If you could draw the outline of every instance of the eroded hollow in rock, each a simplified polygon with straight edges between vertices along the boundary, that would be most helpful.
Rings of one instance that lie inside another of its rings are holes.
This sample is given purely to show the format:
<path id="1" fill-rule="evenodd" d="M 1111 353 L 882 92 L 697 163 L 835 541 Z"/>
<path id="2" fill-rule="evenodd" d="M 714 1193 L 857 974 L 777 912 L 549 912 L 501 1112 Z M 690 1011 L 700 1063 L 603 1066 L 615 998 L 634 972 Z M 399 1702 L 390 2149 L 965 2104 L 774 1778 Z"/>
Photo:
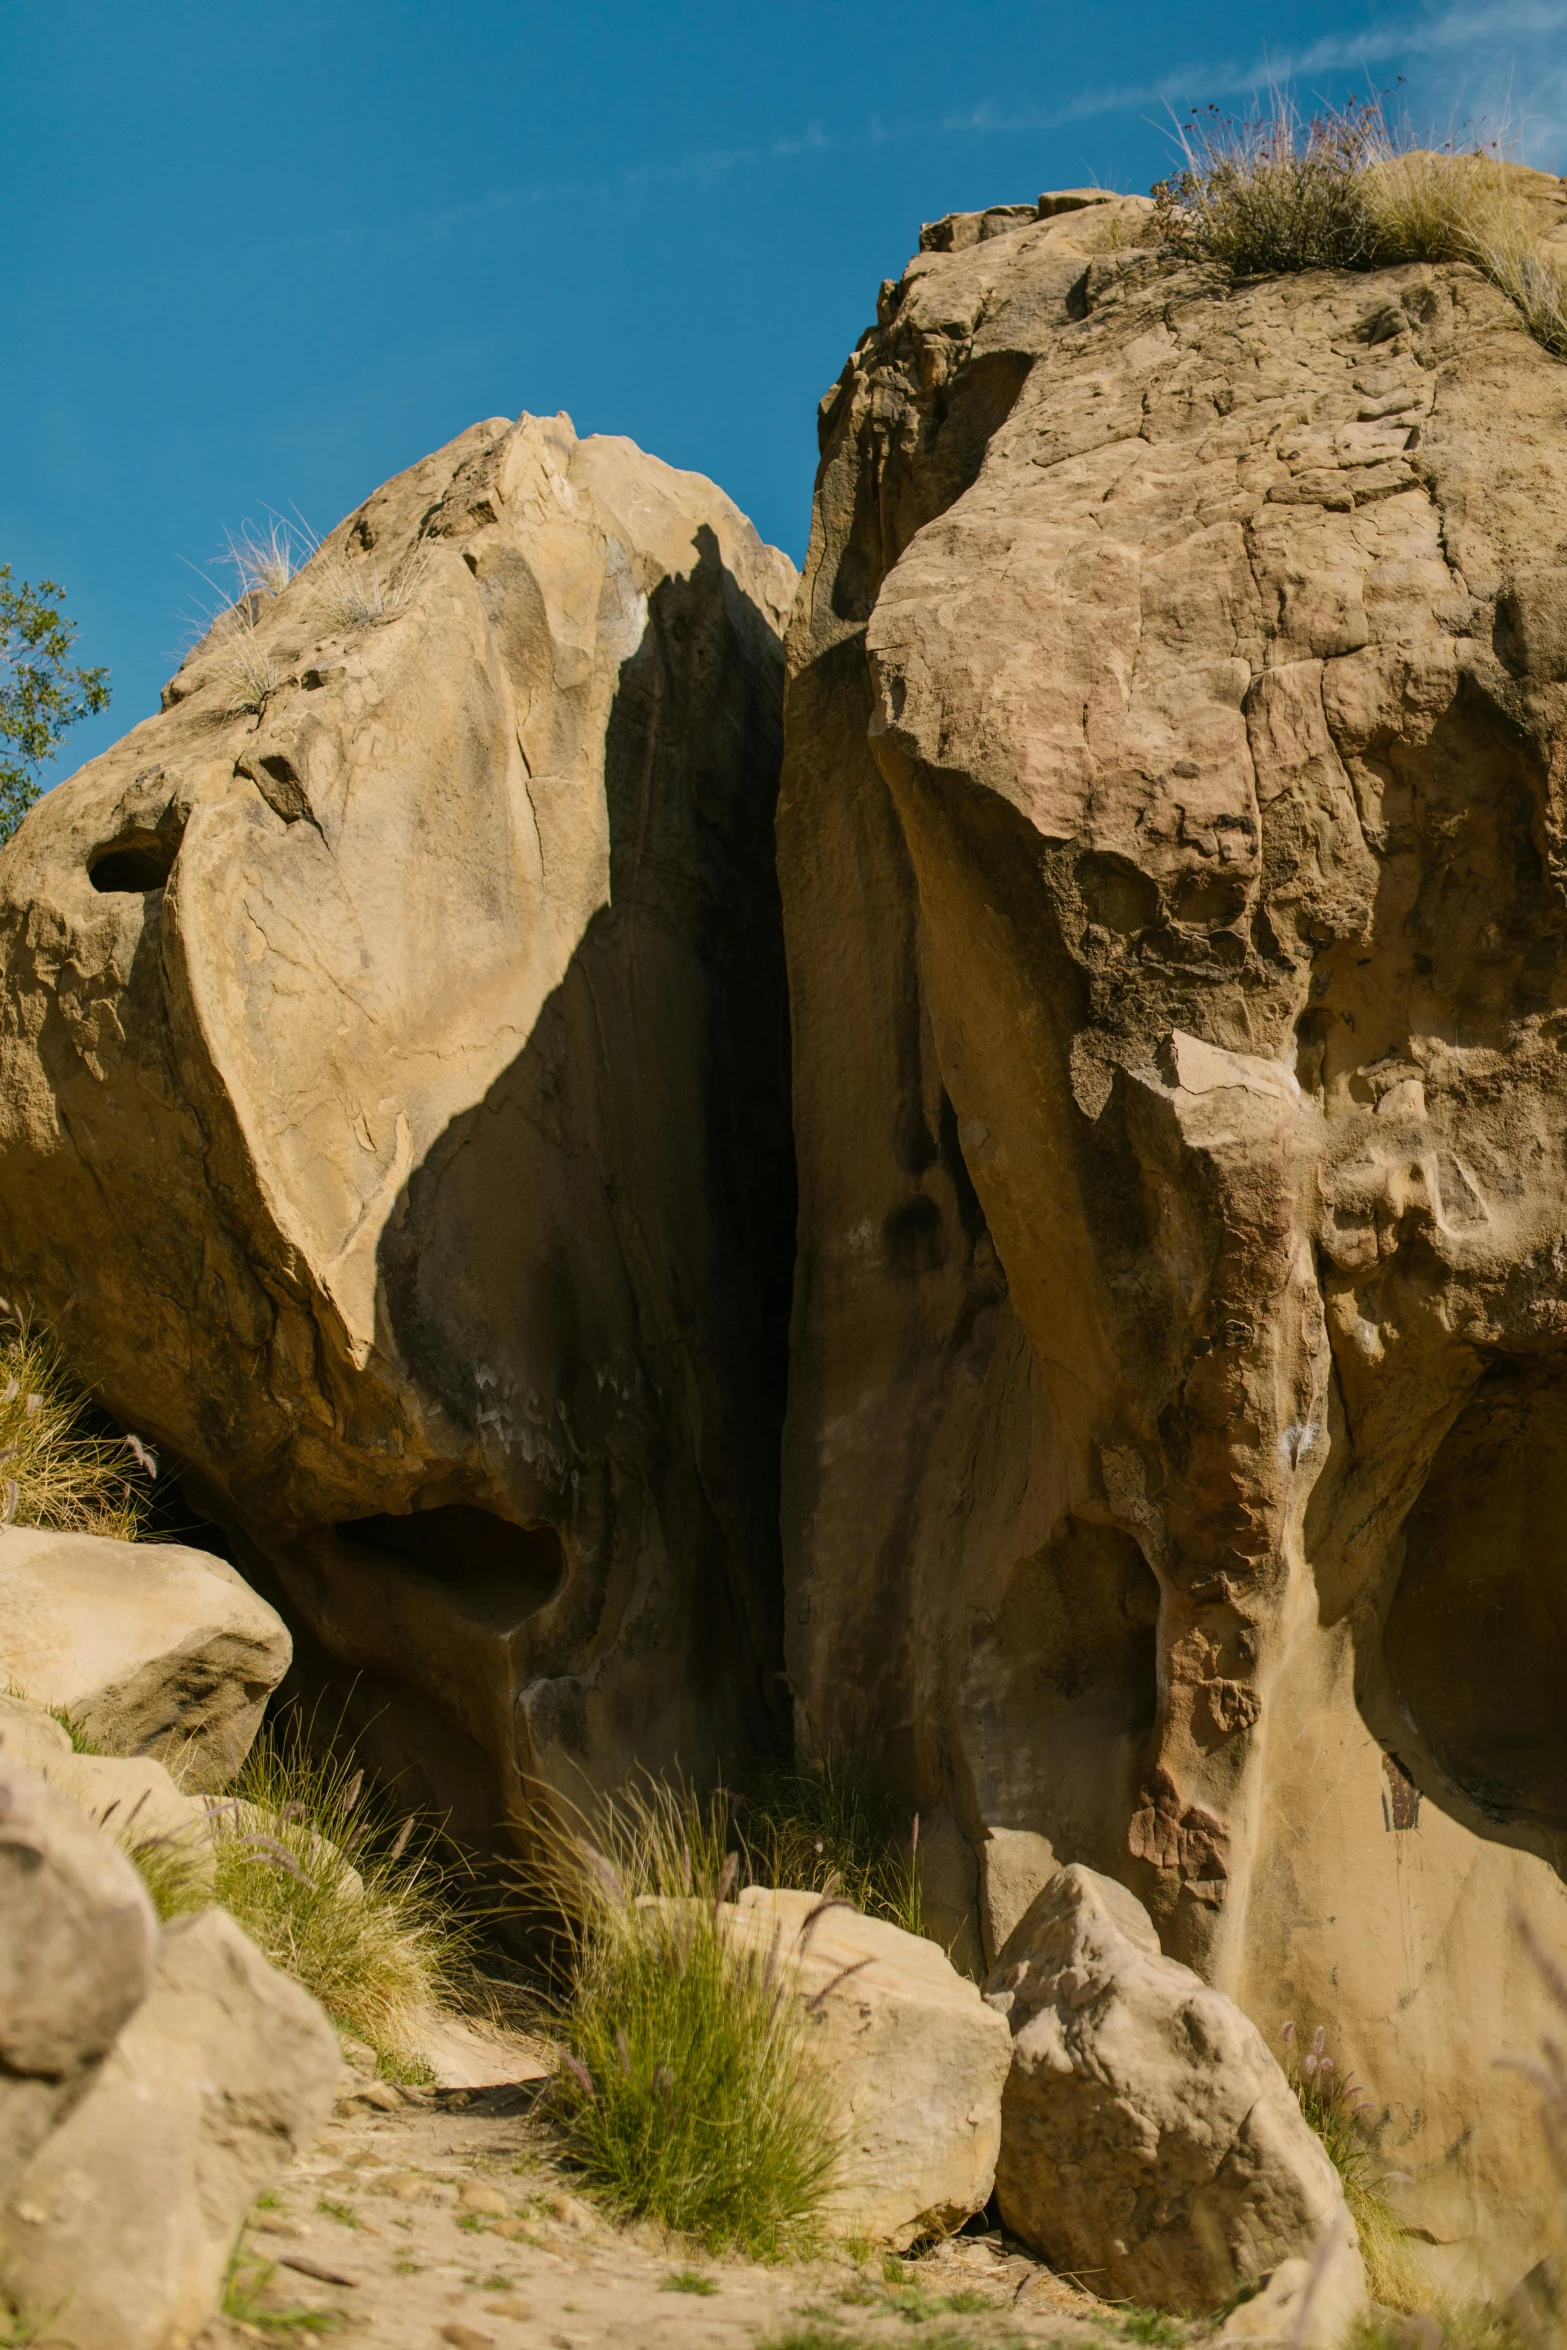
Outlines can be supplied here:
<path id="1" fill-rule="evenodd" d="M 137 831 L 123 835 L 93 853 L 88 870 L 93 888 L 102 893 L 144 894 L 165 886 L 180 846 L 180 835 Z"/>
<path id="2" fill-rule="evenodd" d="M 1385 1653 L 1398 1699 L 1443 1770 L 1482 1808 L 1495 1815 L 1567 1825 L 1567 1718 L 1561 1699 L 1567 1684 L 1567 1365 L 1555 1361 L 1501 1362 L 1485 1375 L 1444 1441 L 1406 1528 L 1405 1559 L 1383 1634 Z"/>
<path id="3" fill-rule="evenodd" d="M 550 1526 L 521 1527 L 473 1504 L 453 1503 L 401 1515 L 381 1514 L 339 1524 L 337 1532 L 349 1544 L 400 1556 L 444 1585 L 466 1612 L 505 1615 L 520 1621 L 547 1605 L 559 1589 L 564 1576 L 564 1558 L 559 1536 Z"/>
<path id="4" fill-rule="evenodd" d="M 1017 1561 L 973 1642 L 966 1669 L 965 1694 L 971 1718 L 1029 1724 L 1025 1782 L 1016 1775 L 1021 1756 L 1008 1768 L 1016 1810 L 1047 1820 L 1057 1849 L 1116 1858 L 1136 1759 L 1156 1716 L 1156 1634 L 1160 1589 L 1136 1544 L 1123 1530 L 1068 1518 L 1058 1535 L 1039 1552 Z"/>

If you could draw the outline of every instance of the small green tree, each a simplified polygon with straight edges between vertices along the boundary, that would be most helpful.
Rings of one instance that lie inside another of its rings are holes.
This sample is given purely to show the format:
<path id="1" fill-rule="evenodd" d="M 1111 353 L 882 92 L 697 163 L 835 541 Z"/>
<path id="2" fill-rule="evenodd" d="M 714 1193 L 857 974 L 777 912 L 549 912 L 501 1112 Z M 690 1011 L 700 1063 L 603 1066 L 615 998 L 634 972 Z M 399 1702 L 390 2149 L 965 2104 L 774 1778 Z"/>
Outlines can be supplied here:
<path id="1" fill-rule="evenodd" d="M 9 839 L 26 811 L 41 796 L 36 769 L 81 717 L 105 710 L 111 697 L 106 667 L 73 667 L 68 660 L 78 631 L 57 607 L 66 592 L 52 580 L 13 583 L 10 564 L 0 565 L 0 844 Z"/>

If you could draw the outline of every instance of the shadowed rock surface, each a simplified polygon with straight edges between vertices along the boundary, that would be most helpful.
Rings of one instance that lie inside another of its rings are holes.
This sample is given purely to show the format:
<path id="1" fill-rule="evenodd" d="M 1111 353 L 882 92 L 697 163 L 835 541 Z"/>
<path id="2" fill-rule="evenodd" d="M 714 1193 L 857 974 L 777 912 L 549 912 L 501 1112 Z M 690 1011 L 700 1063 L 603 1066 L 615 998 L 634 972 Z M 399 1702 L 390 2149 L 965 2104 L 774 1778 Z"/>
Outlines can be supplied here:
<path id="1" fill-rule="evenodd" d="M 1567 377 L 1478 273 L 1456 265 L 1227 285 L 1144 252 L 1146 202 L 1077 200 L 938 223 L 825 401 L 813 542 L 791 631 L 780 846 L 791 985 L 801 1215 L 783 1484 L 789 1663 L 802 1737 L 874 1757 L 891 1791 L 967 1844 L 971 1942 L 996 1950 L 1053 1854 L 1118 1877 L 1149 1907 L 1166 1950 L 1239 1998 L 1272 2043 L 1292 2015 L 1367 2079 L 1435 2273 L 1508 2285 L 1538 2252 L 1548 2220 L 1531 2090 L 1495 2060 L 1540 2038 L 1546 2000 L 1508 1916 L 1516 1906 L 1560 1946 L 1567 1801 L 1567 1515 L 1559 1489 L 1567 1413 L 1567 828 Z"/>
<path id="2" fill-rule="evenodd" d="M 500 1834 L 531 1773 L 620 1779 L 633 1764 L 735 1758 L 776 1731 L 777 1447 L 792 1230 L 786 1022 L 771 821 L 780 745 L 781 629 L 795 576 L 715 488 L 612 439 L 577 441 L 566 419 L 485 422 L 373 495 L 276 599 L 251 598 L 195 648 L 155 716 L 39 804 L 0 859 L 0 1261 L 119 1419 L 162 1440 L 188 1469 L 187 1488 L 292 1621 L 306 1680 L 352 1696 L 369 1748 L 480 1845 Z"/>

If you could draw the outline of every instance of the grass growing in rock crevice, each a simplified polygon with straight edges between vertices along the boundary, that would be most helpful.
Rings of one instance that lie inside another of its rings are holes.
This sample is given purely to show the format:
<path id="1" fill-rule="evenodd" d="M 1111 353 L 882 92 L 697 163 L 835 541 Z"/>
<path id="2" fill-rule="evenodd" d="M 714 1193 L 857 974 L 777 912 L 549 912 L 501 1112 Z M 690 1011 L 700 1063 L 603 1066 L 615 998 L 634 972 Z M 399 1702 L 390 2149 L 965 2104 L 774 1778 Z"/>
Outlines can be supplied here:
<path id="1" fill-rule="evenodd" d="M 585 2180 L 622 2216 L 647 2218 L 718 2247 L 771 2259 L 809 2247 L 837 2164 L 830 2092 L 809 2057 L 785 1961 L 737 1949 L 724 1927 L 724 1911 L 739 1874 L 738 1855 L 728 1850 L 729 1802 L 649 1780 L 598 1806 L 592 1826 L 556 1802 L 540 1809 L 535 1856 L 523 1873 L 524 1896 L 559 1919 L 549 2019 L 563 2055 L 552 2102 L 569 2153 Z"/>
<path id="2" fill-rule="evenodd" d="M 1567 255 L 1541 242 L 1546 219 L 1530 176 L 1492 149 L 1429 151 L 1391 130 L 1378 103 L 1355 103 L 1305 119 L 1282 98 L 1269 111 L 1239 121 L 1204 109 L 1179 134 L 1182 166 L 1153 189 L 1164 249 L 1181 257 L 1214 262 L 1241 278 L 1321 268 L 1368 270 L 1414 261 L 1467 263 L 1480 271 L 1513 303 L 1526 330 L 1553 356 L 1567 359 Z"/>
<path id="3" fill-rule="evenodd" d="M 1360 2129 L 1360 2116 L 1372 2106 L 1361 2085 L 1340 2069 L 1327 2049 L 1325 2028 L 1319 2025 L 1307 2046 L 1300 2046 L 1294 2023 L 1285 2023 L 1286 2071 L 1303 2112 L 1338 2174 L 1358 2234 L 1370 2292 L 1378 2302 L 1407 2313 L 1429 2313 L 1433 2299 L 1411 2250 L 1414 2240 L 1385 2192 L 1385 2169 Z"/>
<path id="4" fill-rule="evenodd" d="M 0 1304 L 0 1459 L 0 1523 L 137 1540 L 145 1531 L 156 1471 L 156 1457 L 136 1437 L 102 1434 L 95 1425 L 100 1419 L 87 1392 L 71 1372 L 52 1332 Z"/>

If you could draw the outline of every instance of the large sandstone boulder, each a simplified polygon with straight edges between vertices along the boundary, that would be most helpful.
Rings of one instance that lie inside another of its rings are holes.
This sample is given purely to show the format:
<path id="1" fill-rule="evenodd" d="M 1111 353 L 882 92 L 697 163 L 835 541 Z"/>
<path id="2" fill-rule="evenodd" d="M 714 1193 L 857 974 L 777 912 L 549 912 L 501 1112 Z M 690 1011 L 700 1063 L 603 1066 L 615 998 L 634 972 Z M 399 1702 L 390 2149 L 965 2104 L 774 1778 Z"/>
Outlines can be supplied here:
<path id="1" fill-rule="evenodd" d="M 292 1643 L 282 1618 L 226 1562 L 205 1551 L 174 1544 L 124 1542 L 80 1533 L 0 1528 L 0 1666 L 12 1687 L 37 1704 L 64 1710 L 108 1754 L 154 1756 L 176 1764 L 186 1787 L 219 1786 L 232 1776 L 251 1746 L 267 1700 L 289 1667 Z"/>
<path id="2" fill-rule="evenodd" d="M 776 1466 L 793 1219 L 783 967 L 771 829 L 781 732 L 781 636 L 795 574 L 712 484 L 557 419 L 488 420 L 371 496 L 276 598 L 252 594 L 187 659 L 157 715 L 38 804 L 0 857 L 0 1253 L 9 1287 L 50 1319 L 110 1410 L 169 1449 L 196 1504 L 230 1531 L 242 1566 L 289 1614 L 304 1679 L 348 1691 L 368 1749 L 478 1841 L 521 1807 L 530 1777 L 622 1779 L 634 1761 L 733 1759 L 772 1734 L 780 1701 Z"/>
<path id="3" fill-rule="evenodd" d="M 47 2315 L 52 2332 L 76 2350 L 185 2350 L 218 2306 L 234 2240 L 253 2202 L 308 2145 L 330 2112 L 341 2064 L 336 2036 L 316 2002 L 268 1964 L 224 1911 L 212 1910 L 164 1927 L 155 1978 L 80 2101 L 48 2137 L 0 2203 L 0 2294 L 22 2311 Z"/>
<path id="4" fill-rule="evenodd" d="M 834 2217 L 844 2228 L 899 2244 L 954 2229 L 987 2203 L 995 2180 L 1003 2090 L 1011 2056 L 1006 2025 L 934 1943 L 813 1893 L 752 1888 L 722 1913 L 727 1930 L 767 1959 L 774 1953 L 805 2014 L 809 2046 L 833 2092 L 843 2133 L 842 2166 L 832 2203 Z"/>
<path id="5" fill-rule="evenodd" d="M 1567 1939 L 1560 1852 L 1567 1807 L 1567 1303 L 1567 1069 L 1558 1040 L 1567 1006 L 1567 379 L 1496 290 L 1462 265 L 1229 284 L 1148 251 L 1146 203 L 1076 200 L 965 216 L 928 237 L 825 401 L 812 545 L 792 627 L 779 839 L 790 969 L 801 1215 L 784 1484 L 788 1665 L 803 1737 L 871 1757 L 908 1808 L 948 1809 L 984 1868 L 991 1948 L 1016 1899 L 991 1829 L 1026 1833 L 1136 1890 L 1169 1952 L 1236 1997 L 1273 2041 L 1285 2016 L 1325 2025 L 1378 2101 L 1430 2267 L 1453 2290 L 1511 2282 L 1546 2246 L 1549 2211 L 1528 2084 L 1495 2066 L 1546 2028 L 1544 1993 L 1506 1919 L 1519 1909 L 1552 1947 Z M 1543 226 L 1567 217 L 1560 184 L 1535 175 Z"/>
<path id="6" fill-rule="evenodd" d="M 97 2067 L 151 1986 L 158 1949 L 158 1924 L 135 1870 L 73 1804 L 8 1755 L 0 1753 L 0 2196 L 4 2195 L 48 2132 L 85 2092 Z"/>
<path id="7" fill-rule="evenodd" d="M 1032 1905 L 986 1988 L 986 2000 L 1009 2021 L 1014 2047 L 1003 2102 L 997 2193 L 1003 2219 L 1016 2235 L 1105 2298 L 1204 2313 L 1289 2260 L 1312 2258 L 1324 2238 L 1338 2238 L 1353 2261 L 1354 2235 L 1338 2177 L 1277 2063 L 1242 2010 L 1184 1966 L 1163 1956 L 1148 1912 L 1122 1886 L 1075 1863 L 1057 1874 Z"/>

